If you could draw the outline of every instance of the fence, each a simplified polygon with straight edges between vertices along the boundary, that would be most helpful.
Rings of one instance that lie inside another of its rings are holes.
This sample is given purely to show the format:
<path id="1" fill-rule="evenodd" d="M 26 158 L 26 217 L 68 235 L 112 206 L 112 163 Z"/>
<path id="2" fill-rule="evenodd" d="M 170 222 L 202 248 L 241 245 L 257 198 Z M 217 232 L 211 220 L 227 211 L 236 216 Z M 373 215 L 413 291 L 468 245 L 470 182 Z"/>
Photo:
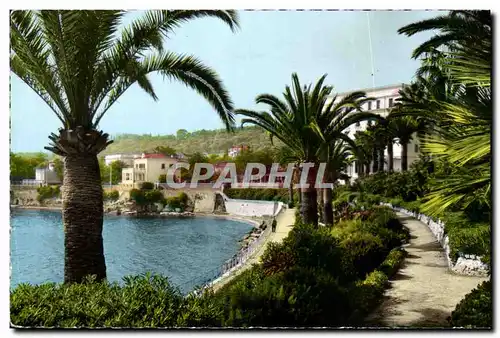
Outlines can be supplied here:
<path id="1" fill-rule="evenodd" d="M 192 291 L 191 294 L 199 295 L 205 289 L 213 285 L 222 277 L 228 276 L 231 272 L 235 271 L 242 267 L 245 262 L 258 250 L 269 235 L 271 231 L 271 227 L 269 223 L 264 232 L 246 248 L 241 250 L 232 258 L 228 260 L 223 264 L 221 266 L 206 273 L 207 276 L 194 278 L 189 281 L 182 284 L 181 286 L 186 286 L 198 280 L 203 280 L 198 283 L 199 287 Z M 278 216 L 283 209 L 280 207 L 274 216 Z"/>

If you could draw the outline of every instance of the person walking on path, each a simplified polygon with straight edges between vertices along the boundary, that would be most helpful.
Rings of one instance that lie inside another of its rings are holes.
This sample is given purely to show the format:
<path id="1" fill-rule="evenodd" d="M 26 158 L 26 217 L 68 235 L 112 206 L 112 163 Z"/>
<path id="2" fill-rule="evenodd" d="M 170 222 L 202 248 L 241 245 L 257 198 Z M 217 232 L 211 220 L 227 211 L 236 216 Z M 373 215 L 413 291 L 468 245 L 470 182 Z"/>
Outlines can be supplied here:
<path id="1" fill-rule="evenodd" d="M 273 217 L 272 226 L 271 225 L 272 231 L 272 232 L 276 232 L 277 222 L 275 217 Z"/>

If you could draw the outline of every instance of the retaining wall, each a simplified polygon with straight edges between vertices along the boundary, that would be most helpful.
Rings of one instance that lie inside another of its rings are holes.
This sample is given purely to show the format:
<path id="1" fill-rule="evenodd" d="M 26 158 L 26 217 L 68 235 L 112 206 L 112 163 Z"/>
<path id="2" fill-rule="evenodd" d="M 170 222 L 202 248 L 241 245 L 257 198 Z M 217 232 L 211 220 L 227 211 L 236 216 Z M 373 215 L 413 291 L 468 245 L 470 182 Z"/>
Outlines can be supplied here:
<path id="1" fill-rule="evenodd" d="M 404 209 L 405 208 L 396 207 L 388 203 L 381 203 L 381 204 L 415 218 L 426 224 L 434 236 L 444 249 L 449 268 L 454 272 L 462 275 L 479 276 L 487 276 L 488 272 L 488 265 L 482 262 L 480 256 L 459 253 L 459 257 L 455 262 L 451 259 L 450 254 L 449 238 L 445 233 L 445 224 L 439 219 L 436 221 L 429 216 Z"/>

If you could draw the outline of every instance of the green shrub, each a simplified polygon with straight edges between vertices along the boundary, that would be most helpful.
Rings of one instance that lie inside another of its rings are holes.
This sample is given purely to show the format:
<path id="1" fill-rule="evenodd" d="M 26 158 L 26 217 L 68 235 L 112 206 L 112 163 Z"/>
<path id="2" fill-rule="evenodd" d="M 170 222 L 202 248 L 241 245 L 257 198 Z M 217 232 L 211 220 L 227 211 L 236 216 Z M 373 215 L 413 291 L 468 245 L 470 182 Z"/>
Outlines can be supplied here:
<path id="1" fill-rule="evenodd" d="M 159 190 L 149 190 L 144 193 L 145 200 L 149 203 L 158 203 L 164 200 L 163 193 Z"/>
<path id="2" fill-rule="evenodd" d="M 150 182 L 143 182 L 141 185 L 141 190 L 150 190 L 154 189 L 154 183 Z"/>
<path id="3" fill-rule="evenodd" d="M 387 256 L 383 262 L 379 267 L 378 270 L 384 273 L 389 279 L 393 277 L 399 269 L 405 258 L 407 254 L 407 252 L 399 248 L 394 248 Z"/>
<path id="4" fill-rule="evenodd" d="M 54 198 L 60 196 L 60 187 L 58 186 L 42 186 L 37 188 L 37 201 L 42 202 L 46 199 Z"/>
<path id="5" fill-rule="evenodd" d="M 165 174 L 161 174 L 160 176 L 159 174 L 158 182 L 161 183 L 166 183 L 167 179 L 167 175 Z"/>
<path id="6" fill-rule="evenodd" d="M 463 298 L 452 313 L 450 322 L 451 326 L 456 327 L 479 328 L 491 328 L 493 321 L 493 309 L 492 286 L 491 281 L 485 281 Z"/>
<path id="7" fill-rule="evenodd" d="M 188 204 L 189 198 L 187 194 L 183 192 L 180 192 L 177 196 L 169 197 L 165 199 L 165 204 L 169 206 L 174 209 L 179 208 L 182 210 L 186 208 L 187 204 Z"/>
<path id="8" fill-rule="evenodd" d="M 364 280 L 357 281 L 354 285 L 349 288 L 350 300 L 349 298 L 350 308 L 353 310 L 349 318 L 350 325 L 359 325 L 363 323 L 364 317 L 374 309 L 378 305 L 382 298 L 388 279 L 386 275 L 381 271 L 375 270 L 368 275 Z"/>
<path id="9" fill-rule="evenodd" d="M 105 200 L 110 200 L 115 201 L 119 199 L 119 192 L 117 190 L 113 190 L 108 192 L 104 191 L 103 194 L 104 201 Z"/>
<path id="10" fill-rule="evenodd" d="M 295 268 L 256 280 L 252 279 L 250 273 L 244 276 L 226 292 L 220 302 L 226 304 L 226 326 L 240 327 L 259 326 L 268 327 L 283 326 L 287 327 L 306 326 L 338 326 L 345 323 L 346 314 L 350 312 L 348 308 L 348 295 L 345 288 L 339 285 L 334 276 L 325 272 L 326 271 L 300 267 Z"/>
<path id="11" fill-rule="evenodd" d="M 342 259 L 343 263 L 343 270 L 345 275 L 352 276 L 352 280 L 363 278 L 368 273 L 372 271 L 384 260 L 387 250 L 380 239 L 372 234 L 364 232 L 355 232 L 341 242 L 340 246 L 343 251 Z"/>
<path id="12" fill-rule="evenodd" d="M 279 189 L 275 189 L 271 188 L 267 189 L 251 188 L 239 188 L 241 189 L 233 188 L 224 189 L 224 193 L 230 198 L 236 199 L 259 200 L 276 201 L 280 201 L 284 203 L 290 203 L 289 190 L 281 188 Z M 294 201 L 299 199 L 298 198 L 297 192 L 294 192 Z"/>
<path id="13" fill-rule="evenodd" d="M 130 199 L 134 201 L 139 205 L 143 205 L 147 203 L 147 198 L 146 200 L 145 194 L 143 190 L 135 189 L 131 189 L 130 192 Z"/>
<path id="14" fill-rule="evenodd" d="M 163 327 L 174 326 L 178 321 L 182 322 L 185 300 L 179 290 L 171 286 L 167 278 L 158 276 L 144 275 L 143 276 L 129 277 L 124 278 L 124 285 L 94 282 L 90 280 L 81 284 L 55 284 L 51 283 L 35 286 L 24 284 L 20 285 L 10 293 L 11 307 L 11 320 L 14 325 L 42 327 Z M 188 317 L 192 324 L 194 316 Z M 187 302 L 188 306 L 193 307 L 192 303 Z"/>

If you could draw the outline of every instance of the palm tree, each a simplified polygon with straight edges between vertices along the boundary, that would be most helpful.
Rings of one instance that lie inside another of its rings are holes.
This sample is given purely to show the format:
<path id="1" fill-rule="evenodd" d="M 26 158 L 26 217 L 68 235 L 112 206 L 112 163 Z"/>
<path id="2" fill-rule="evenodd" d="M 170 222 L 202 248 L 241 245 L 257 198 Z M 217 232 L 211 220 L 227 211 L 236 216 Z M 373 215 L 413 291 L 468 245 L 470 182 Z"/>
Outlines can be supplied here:
<path id="1" fill-rule="evenodd" d="M 407 116 L 398 117 L 394 117 L 389 114 L 387 118 L 388 122 L 387 123 L 391 125 L 394 137 L 397 138 L 402 150 L 401 155 L 401 167 L 402 171 L 408 171 L 408 145 L 413 138 L 413 136 L 418 130 L 419 125 L 413 117 Z"/>
<path id="2" fill-rule="evenodd" d="M 214 17 L 220 19 L 234 31 L 239 24 L 235 11 L 166 11 L 147 11 L 128 25 L 120 29 L 120 25 L 127 12 L 106 10 L 90 11 L 64 10 L 18 10 L 10 13 L 10 38 L 11 44 L 10 63 L 11 71 L 29 86 L 50 107 L 62 124 L 57 134 L 53 133 L 48 137 L 52 142 L 47 149 L 64 158 L 64 177 L 62 193 L 63 205 L 62 211 L 65 235 L 65 282 L 80 282 L 87 275 L 95 275 L 98 281 L 106 278 L 106 268 L 103 249 L 102 227 L 103 223 L 103 206 L 101 181 L 97 155 L 112 142 L 107 134 L 97 128 L 106 111 L 135 83 L 155 100 L 159 100 L 148 75 L 154 72 L 182 82 L 202 95 L 212 106 L 229 129 L 233 127 L 232 102 L 217 73 L 192 56 L 180 55 L 164 50 L 164 40 L 174 28 L 187 21 L 204 17 Z"/>
<path id="3" fill-rule="evenodd" d="M 437 182 L 432 192 L 426 197 L 428 201 L 423 206 L 423 212 L 438 213 L 453 205 L 459 204 L 463 209 L 476 200 L 486 204 L 491 211 L 491 142 L 492 110 L 491 97 L 492 33 L 492 19 L 490 11 L 452 11 L 447 15 L 416 23 L 403 27 L 399 32 L 410 36 L 417 33 L 430 30 L 439 30 L 436 35 L 414 51 L 414 57 L 418 57 L 424 53 L 432 54 L 443 53 L 446 61 L 442 65 L 443 73 L 447 74 L 448 88 L 452 89 L 443 97 L 429 97 L 423 102 L 431 105 L 435 123 L 433 132 L 422 136 L 422 148 L 436 158 L 452 164 L 454 168 L 451 174 Z M 432 77 L 429 81 L 432 85 L 435 81 Z"/>
<path id="4" fill-rule="evenodd" d="M 484 52 L 475 54 L 481 50 L 491 50 L 492 32 L 492 19 L 491 12 L 486 10 L 455 10 L 443 15 L 410 24 L 399 29 L 398 33 L 412 36 L 418 33 L 438 30 L 438 33 L 434 35 L 414 50 L 412 57 L 416 59 L 426 53 L 431 53 L 437 50 L 448 51 L 452 52 L 463 51 L 465 46 L 469 52 L 469 56 L 473 55 L 475 56 L 482 55 L 484 60 L 491 64 L 492 59 L 490 54 Z"/>
<path id="5" fill-rule="evenodd" d="M 330 182 L 335 186 L 338 180 L 343 178 L 345 171 L 350 163 L 350 158 L 357 150 L 354 142 L 347 142 L 342 139 L 336 139 L 327 148 L 328 153 L 324 158 L 327 167 L 325 181 Z M 331 188 L 324 188 L 323 191 L 323 222 L 328 226 L 334 224 L 333 203 L 333 192 Z"/>
<path id="6" fill-rule="evenodd" d="M 302 163 L 314 163 L 314 167 L 310 168 L 306 181 L 309 187 L 301 189 L 301 217 L 305 223 L 318 225 L 317 190 L 314 188 L 317 174 L 317 165 L 320 160 L 320 154 L 323 150 L 324 146 L 336 138 L 349 138 L 342 132 L 351 124 L 366 118 L 366 113 L 351 114 L 360 109 L 361 105 L 366 101 L 365 94 L 361 92 L 356 92 L 338 101 L 337 97 L 331 98 L 332 86 L 323 86 L 326 75 L 322 76 L 314 86 L 302 86 L 295 72 L 292 76 L 292 87 L 286 86 L 283 100 L 274 95 L 268 94 L 262 94 L 256 97 L 256 104 L 262 103 L 269 106 L 269 110 L 260 112 L 242 109 L 236 110 L 236 113 L 246 117 L 242 120 L 242 125 L 248 123 L 260 126 L 269 133 L 271 137 L 279 139 L 289 148 L 295 158 Z"/>

